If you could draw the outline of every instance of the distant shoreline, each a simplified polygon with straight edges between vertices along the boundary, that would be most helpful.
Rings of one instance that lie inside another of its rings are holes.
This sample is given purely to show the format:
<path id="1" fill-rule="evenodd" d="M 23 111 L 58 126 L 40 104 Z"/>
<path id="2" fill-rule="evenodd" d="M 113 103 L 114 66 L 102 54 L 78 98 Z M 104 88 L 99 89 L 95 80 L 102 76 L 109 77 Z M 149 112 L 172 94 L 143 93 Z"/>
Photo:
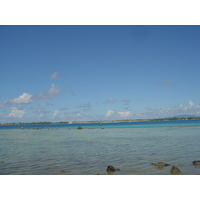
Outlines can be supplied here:
<path id="1" fill-rule="evenodd" d="M 66 122 L 38 122 L 24 123 L 20 122 L 16 123 L 0 123 L 0 125 L 28 125 L 45 124 L 79 124 L 96 123 L 101 123 L 99 124 L 106 123 L 112 123 L 129 122 L 135 122 L 152 121 L 162 121 L 179 120 L 191 120 L 200 119 L 200 117 L 196 117 L 180 118 L 174 117 L 172 118 L 165 118 L 149 119 L 136 119 L 132 120 L 134 119 L 120 120 L 112 120 L 96 121 L 82 121 Z"/>

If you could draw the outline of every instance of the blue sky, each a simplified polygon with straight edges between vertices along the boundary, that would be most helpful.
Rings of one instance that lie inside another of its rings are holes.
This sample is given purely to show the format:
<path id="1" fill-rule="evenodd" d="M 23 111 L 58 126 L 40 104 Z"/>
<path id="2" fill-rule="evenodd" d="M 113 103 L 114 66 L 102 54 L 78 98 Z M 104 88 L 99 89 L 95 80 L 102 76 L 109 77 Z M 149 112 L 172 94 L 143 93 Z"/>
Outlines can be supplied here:
<path id="1" fill-rule="evenodd" d="M 166 117 L 185 114 L 200 115 L 200 30 L 200 26 L 0 26 L 0 123 L 7 122 L 60 121 L 81 121 L 94 120 L 135 119 Z"/>

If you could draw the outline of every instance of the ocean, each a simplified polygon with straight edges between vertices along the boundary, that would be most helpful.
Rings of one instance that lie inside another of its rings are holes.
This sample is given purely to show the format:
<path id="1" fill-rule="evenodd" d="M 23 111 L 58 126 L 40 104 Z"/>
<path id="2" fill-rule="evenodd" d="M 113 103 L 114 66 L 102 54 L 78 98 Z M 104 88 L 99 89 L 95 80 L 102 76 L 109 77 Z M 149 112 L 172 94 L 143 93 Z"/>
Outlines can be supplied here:
<path id="1" fill-rule="evenodd" d="M 200 120 L 171 120 L 169 121 L 124 122 L 119 123 L 87 124 L 63 124 L 17 125 L 0 125 L 0 175 L 93 175 L 97 174 L 102 175 L 171 175 L 170 171 L 173 165 L 181 170 L 180 175 L 200 175 L 200 165 L 193 165 L 193 160 L 200 160 Z M 106 170 L 109 164 L 121 170 L 109 174 Z M 171 165 L 160 168 L 150 163 L 164 162 Z M 79 125 L 84 129 L 77 130 Z M 20 129 L 23 125 L 24 129 Z"/>

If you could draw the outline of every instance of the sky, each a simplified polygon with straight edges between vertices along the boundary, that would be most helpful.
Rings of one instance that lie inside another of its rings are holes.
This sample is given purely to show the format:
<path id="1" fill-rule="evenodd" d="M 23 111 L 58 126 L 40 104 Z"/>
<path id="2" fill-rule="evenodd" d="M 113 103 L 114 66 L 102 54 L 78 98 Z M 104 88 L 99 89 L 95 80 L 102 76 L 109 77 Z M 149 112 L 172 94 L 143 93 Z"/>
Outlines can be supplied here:
<path id="1" fill-rule="evenodd" d="M 173 117 L 179 115 L 189 115 L 200 116 L 200 26 L 134 26 L 69 26 L 28 26 L 23 26 L 0 26 L 0 123 L 13 122 L 29 122 L 48 121 L 52 122 L 67 121 L 81 121 L 158 118 Z"/>

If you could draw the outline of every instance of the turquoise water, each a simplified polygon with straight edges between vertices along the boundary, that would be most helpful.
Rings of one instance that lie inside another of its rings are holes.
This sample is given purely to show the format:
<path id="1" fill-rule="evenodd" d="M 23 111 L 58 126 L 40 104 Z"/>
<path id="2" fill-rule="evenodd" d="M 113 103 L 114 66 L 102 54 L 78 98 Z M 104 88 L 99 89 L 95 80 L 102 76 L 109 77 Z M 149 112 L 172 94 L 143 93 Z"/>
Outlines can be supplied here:
<path id="1" fill-rule="evenodd" d="M 199 120 L 188 120 L 185 126 L 176 122 L 168 123 L 151 123 L 133 124 L 126 125 L 124 124 L 119 124 L 115 126 L 113 124 L 89 126 L 83 124 L 84 129 L 80 130 L 63 126 L 53 126 L 43 129 L 34 130 L 27 126 L 25 129 L 13 128 L 0 128 L 0 174 L 30 174 L 45 175 L 43 174 L 54 175 L 89 175 L 97 174 L 108 175 L 106 169 L 109 164 L 121 169 L 113 174 L 120 175 L 152 175 L 156 174 L 167 175 L 171 175 L 170 170 L 173 165 L 178 167 L 181 171 L 180 175 L 196 175 L 200 174 L 200 166 L 194 166 L 192 163 L 193 160 L 200 160 L 200 149 L 199 145 L 200 139 L 200 126 L 198 126 Z M 151 164 L 153 162 L 163 162 L 170 163 L 170 165 L 161 169 Z M 93 129 L 85 129 L 89 127 Z"/>
<path id="2" fill-rule="evenodd" d="M 41 128 L 76 128 L 79 126 L 83 127 L 84 128 L 123 128 L 148 127 L 162 127 L 181 126 L 200 126 L 200 119 L 196 119 L 198 120 L 180 120 L 152 121 L 129 122 L 111 123 L 101 123 L 103 124 L 97 123 L 90 123 L 64 124 L 48 124 L 28 125 L 0 125 L 0 129 L 18 129 L 22 127 L 27 128 L 36 128 L 34 127 Z"/>

